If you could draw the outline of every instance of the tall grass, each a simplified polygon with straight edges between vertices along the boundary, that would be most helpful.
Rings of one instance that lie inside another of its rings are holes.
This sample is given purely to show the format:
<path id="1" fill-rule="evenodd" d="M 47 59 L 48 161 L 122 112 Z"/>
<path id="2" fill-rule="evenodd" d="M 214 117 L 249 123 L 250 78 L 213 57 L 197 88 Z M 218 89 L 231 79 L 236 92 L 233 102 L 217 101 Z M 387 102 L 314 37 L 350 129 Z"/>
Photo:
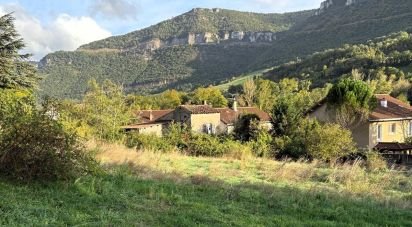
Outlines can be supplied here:
<path id="1" fill-rule="evenodd" d="M 128 164 L 135 174 L 146 179 L 161 179 L 162 177 L 181 182 L 183 175 L 186 179 L 192 179 L 198 183 L 204 179 L 221 181 L 231 183 L 242 183 L 246 182 L 282 185 L 296 187 L 302 189 L 329 192 L 343 194 L 355 198 L 373 198 L 385 204 L 389 203 L 404 208 L 412 208 L 412 171 L 400 171 L 392 169 L 368 169 L 366 165 L 360 161 L 356 161 L 350 164 L 337 164 L 332 167 L 328 164 L 317 161 L 309 162 L 305 160 L 294 162 L 288 160 L 277 161 L 249 156 L 250 151 L 238 152 L 234 146 L 234 151 L 222 158 L 192 157 L 183 155 L 178 152 L 167 153 L 148 151 L 136 151 L 120 145 L 104 144 L 94 145 L 100 152 L 97 157 L 106 166 L 122 164 Z"/>

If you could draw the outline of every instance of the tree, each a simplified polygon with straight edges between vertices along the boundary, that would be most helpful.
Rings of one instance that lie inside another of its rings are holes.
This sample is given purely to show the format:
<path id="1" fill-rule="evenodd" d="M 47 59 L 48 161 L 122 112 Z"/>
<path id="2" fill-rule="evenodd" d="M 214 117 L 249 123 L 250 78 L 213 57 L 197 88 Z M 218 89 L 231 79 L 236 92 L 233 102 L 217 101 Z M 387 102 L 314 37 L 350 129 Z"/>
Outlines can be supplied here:
<path id="1" fill-rule="evenodd" d="M 131 115 L 130 109 L 126 106 L 125 98 L 122 91 L 122 87 L 117 85 L 112 82 L 107 80 L 100 86 L 94 79 L 89 82 L 89 90 L 84 99 L 84 107 L 87 114 L 86 119 L 87 123 L 94 129 L 96 136 L 100 139 L 104 139 L 113 141 L 119 139 L 121 136 L 120 127 L 125 125 L 130 121 Z"/>
<path id="2" fill-rule="evenodd" d="M 250 107 L 254 105 L 256 90 L 256 85 L 253 79 L 248 79 L 243 85 L 243 91 L 242 98 L 244 99 L 245 103 L 248 107 Z"/>
<path id="3" fill-rule="evenodd" d="M 334 115 L 335 119 L 339 124 L 345 128 L 349 128 L 362 121 L 366 118 L 371 110 L 375 107 L 376 103 L 372 90 L 367 83 L 359 80 L 347 79 L 343 79 L 333 86 L 329 92 L 327 99 L 327 103 L 329 112 Z"/>
<path id="4" fill-rule="evenodd" d="M 281 98 L 275 105 L 272 111 L 272 117 L 273 133 L 277 136 L 289 135 L 293 133 L 293 132 L 299 124 L 303 114 L 302 110 L 289 99 L 287 98 Z"/>
<path id="5" fill-rule="evenodd" d="M 276 85 L 274 82 L 267 80 L 258 80 L 257 83 L 257 88 L 256 97 L 257 103 L 260 109 L 266 111 L 270 111 L 273 107 L 273 105 L 276 99 L 275 95 L 275 89 Z"/>
<path id="6" fill-rule="evenodd" d="M 20 37 L 15 28 L 14 23 L 14 18 L 10 13 L 0 17 L 0 88 L 33 88 L 38 80 L 40 78 L 36 76 L 36 71 L 35 67 L 26 61 L 31 55 L 25 54 L 23 55 L 18 53 L 25 47 L 23 40 Z"/>
<path id="7" fill-rule="evenodd" d="M 237 121 L 235 125 L 234 134 L 236 139 L 243 141 L 249 141 L 254 138 L 254 137 L 259 129 L 259 123 L 260 119 L 257 115 L 253 114 L 245 114 L 247 115 L 242 115 Z"/>
<path id="8" fill-rule="evenodd" d="M 168 90 L 164 92 L 159 96 L 159 101 L 161 109 L 170 109 L 175 108 L 178 106 L 182 104 L 182 96 L 178 91 L 174 90 Z"/>
<path id="9" fill-rule="evenodd" d="M 218 88 L 214 87 L 210 86 L 212 87 L 203 88 L 199 88 L 194 91 L 193 98 L 193 102 L 197 104 L 203 104 L 206 100 L 206 102 L 214 107 L 226 107 L 228 103 L 227 99 L 226 99 Z"/>
<path id="10" fill-rule="evenodd" d="M 331 163 L 335 163 L 337 159 L 344 157 L 356 151 L 355 145 L 353 141 L 351 132 L 348 130 L 343 128 L 339 125 L 335 124 L 326 124 L 318 127 L 314 127 L 308 135 L 306 142 L 306 146 L 308 153 L 311 157 L 325 161 L 330 161 Z"/>

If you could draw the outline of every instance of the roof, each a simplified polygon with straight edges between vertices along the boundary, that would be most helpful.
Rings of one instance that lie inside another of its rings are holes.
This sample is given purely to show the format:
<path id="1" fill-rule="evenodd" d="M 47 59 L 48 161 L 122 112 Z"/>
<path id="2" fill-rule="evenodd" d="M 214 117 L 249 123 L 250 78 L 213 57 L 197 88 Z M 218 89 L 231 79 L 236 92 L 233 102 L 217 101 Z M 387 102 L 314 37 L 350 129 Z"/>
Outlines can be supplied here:
<path id="1" fill-rule="evenodd" d="M 374 96 L 377 100 L 377 104 L 374 110 L 370 113 L 369 118 L 370 121 L 391 120 L 395 119 L 399 119 L 412 118 L 412 107 L 408 104 L 405 103 L 400 100 L 393 97 L 387 94 L 378 94 Z M 312 107 L 309 111 L 305 112 L 308 114 L 315 112 L 319 108 L 326 104 L 326 99 L 323 99 Z M 388 104 L 387 107 L 383 107 L 380 102 L 386 100 Z"/>
<path id="2" fill-rule="evenodd" d="M 376 145 L 374 149 L 381 151 L 405 151 L 412 150 L 412 145 L 410 144 L 394 142 L 381 142 Z"/>
<path id="3" fill-rule="evenodd" d="M 209 114 L 220 113 L 216 109 L 211 107 L 212 106 L 206 105 L 182 105 L 180 107 L 186 110 L 192 114 Z"/>
<path id="4" fill-rule="evenodd" d="M 238 107 L 238 111 L 234 111 L 233 109 L 227 108 L 215 108 L 220 112 L 221 116 L 221 121 L 226 124 L 233 124 L 241 115 L 248 114 L 256 114 L 262 122 L 263 121 L 269 121 L 271 120 L 270 115 L 256 107 Z"/>
<path id="5" fill-rule="evenodd" d="M 411 106 L 389 95 L 384 94 L 375 95 L 375 96 L 378 102 L 377 106 L 370 115 L 369 119 L 373 121 L 375 120 L 396 119 L 412 118 L 412 110 Z M 384 100 L 387 100 L 388 105 L 386 106 L 388 107 L 384 107 L 379 103 Z"/>
<path id="6" fill-rule="evenodd" d="M 141 123 L 149 123 L 158 122 L 162 120 L 165 121 L 169 120 L 164 118 L 175 110 L 171 109 L 168 109 L 170 110 L 145 110 L 139 111 L 136 113 L 137 115 L 140 119 Z M 150 114 L 152 115 L 152 119 L 150 119 Z"/>

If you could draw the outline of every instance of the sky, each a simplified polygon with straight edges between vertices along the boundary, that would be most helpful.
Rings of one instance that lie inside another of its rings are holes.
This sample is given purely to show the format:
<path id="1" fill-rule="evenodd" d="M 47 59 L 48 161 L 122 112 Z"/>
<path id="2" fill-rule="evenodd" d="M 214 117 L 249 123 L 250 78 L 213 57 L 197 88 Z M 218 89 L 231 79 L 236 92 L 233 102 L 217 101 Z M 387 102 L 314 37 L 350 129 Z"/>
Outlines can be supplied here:
<path id="1" fill-rule="evenodd" d="M 223 8 L 243 11 L 269 13 L 279 13 L 318 8 L 322 0 L 0 0 L 0 16 L 14 11 L 16 28 L 23 38 L 26 44 L 24 52 L 33 54 L 32 60 L 39 60 L 49 53 L 61 50 L 69 51 L 77 49 L 80 45 L 111 36 L 125 34 L 143 28 L 184 13 L 194 8 Z"/>

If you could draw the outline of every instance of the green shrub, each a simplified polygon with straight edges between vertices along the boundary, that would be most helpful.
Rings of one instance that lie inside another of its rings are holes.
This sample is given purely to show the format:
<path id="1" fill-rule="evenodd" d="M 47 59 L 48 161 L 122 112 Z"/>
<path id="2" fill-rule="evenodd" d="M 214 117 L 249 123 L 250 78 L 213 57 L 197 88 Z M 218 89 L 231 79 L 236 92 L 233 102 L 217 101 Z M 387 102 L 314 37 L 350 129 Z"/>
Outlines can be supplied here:
<path id="1" fill-rule="evenodd" d="M 165 138 L 159 137 L 153 134 L 151 135 L 132 133 L 131 132 L 128 136 L 127 140 L 126 145 L 131 148 L 135 148 L 138 150 L 145 150 L 156 151 L 169 152 L 174 150 L 176 146 L 172 146 L 174 145 L 170 143 Z"/>
<path id="2" fill-rule="evenodd" d="M 320 160 L 329 161 L 333 162 L 340 158 L 347 156 L 355 151 L 355 145 L 353 141 L 352 136 L 350 131 L 341 127 L 340 125 L 334 124 L 325 124 L 325 125 L 314 127 L 311 133 L 309 133 L 306 142 L 306 146 L 308 154 L 312 157 Z"/>
<path id="3" fill-rule="evenodd" d="M 198 156 L 206 156 L 217 157 L 221 156 L 227 152 L 227 150 L 225 144 L 220 141 L 217 137 L 205 134 L 197 134 L 192 136 L 192 137 L 188 143 L 187 153 L 191 155 Z"/>
<path id="4" fill-rule="evenodd" d="M 254 155 L 258 157 L 273 157 L 272 148 L 272 143 L 273 139 L 272 137 L 266 129 L 260 129 L 255 132 L 254 138 L 255 137 L 252 141 L 248 142 L 248 144 L 252 149 Z"/>
<path id="5" fill-rule="evenodd" d="M 366 168 L 370 171 L 374 172 L 376 171 L 380 171 L 387 170 L 388 166 L 387 162 L 379 153 L 371 151 L 370 151 L 366 153 Z"/>
<path id="6" fill-rule="evenodd" d="M 99 167 L 90 154 L 87 153 L 75 134 L 65 132 L 62 126 L 57 122 L 49 118 L 49 116 L 39 113 L 35 113 L 32 117 L 20 121 L 16 121 L 8 127 L 3 127 L 0 133 L 0 171 L 2 175 L 16 179 L 25 181 L 40 180 L 65 180 L 77 177 L 84 174 L 96 171 Z"/>
<path id="7" fill-rule="evenodd" d="M 246 145 L 241 143 L 241 142 L 230 140 L 228 140 L 224 142 L 225 150 L 225 156 L 228 157 L 236 159 L 241 160 L 249 158 L 253 156 L 252 148 L 246 144 Z"/>

